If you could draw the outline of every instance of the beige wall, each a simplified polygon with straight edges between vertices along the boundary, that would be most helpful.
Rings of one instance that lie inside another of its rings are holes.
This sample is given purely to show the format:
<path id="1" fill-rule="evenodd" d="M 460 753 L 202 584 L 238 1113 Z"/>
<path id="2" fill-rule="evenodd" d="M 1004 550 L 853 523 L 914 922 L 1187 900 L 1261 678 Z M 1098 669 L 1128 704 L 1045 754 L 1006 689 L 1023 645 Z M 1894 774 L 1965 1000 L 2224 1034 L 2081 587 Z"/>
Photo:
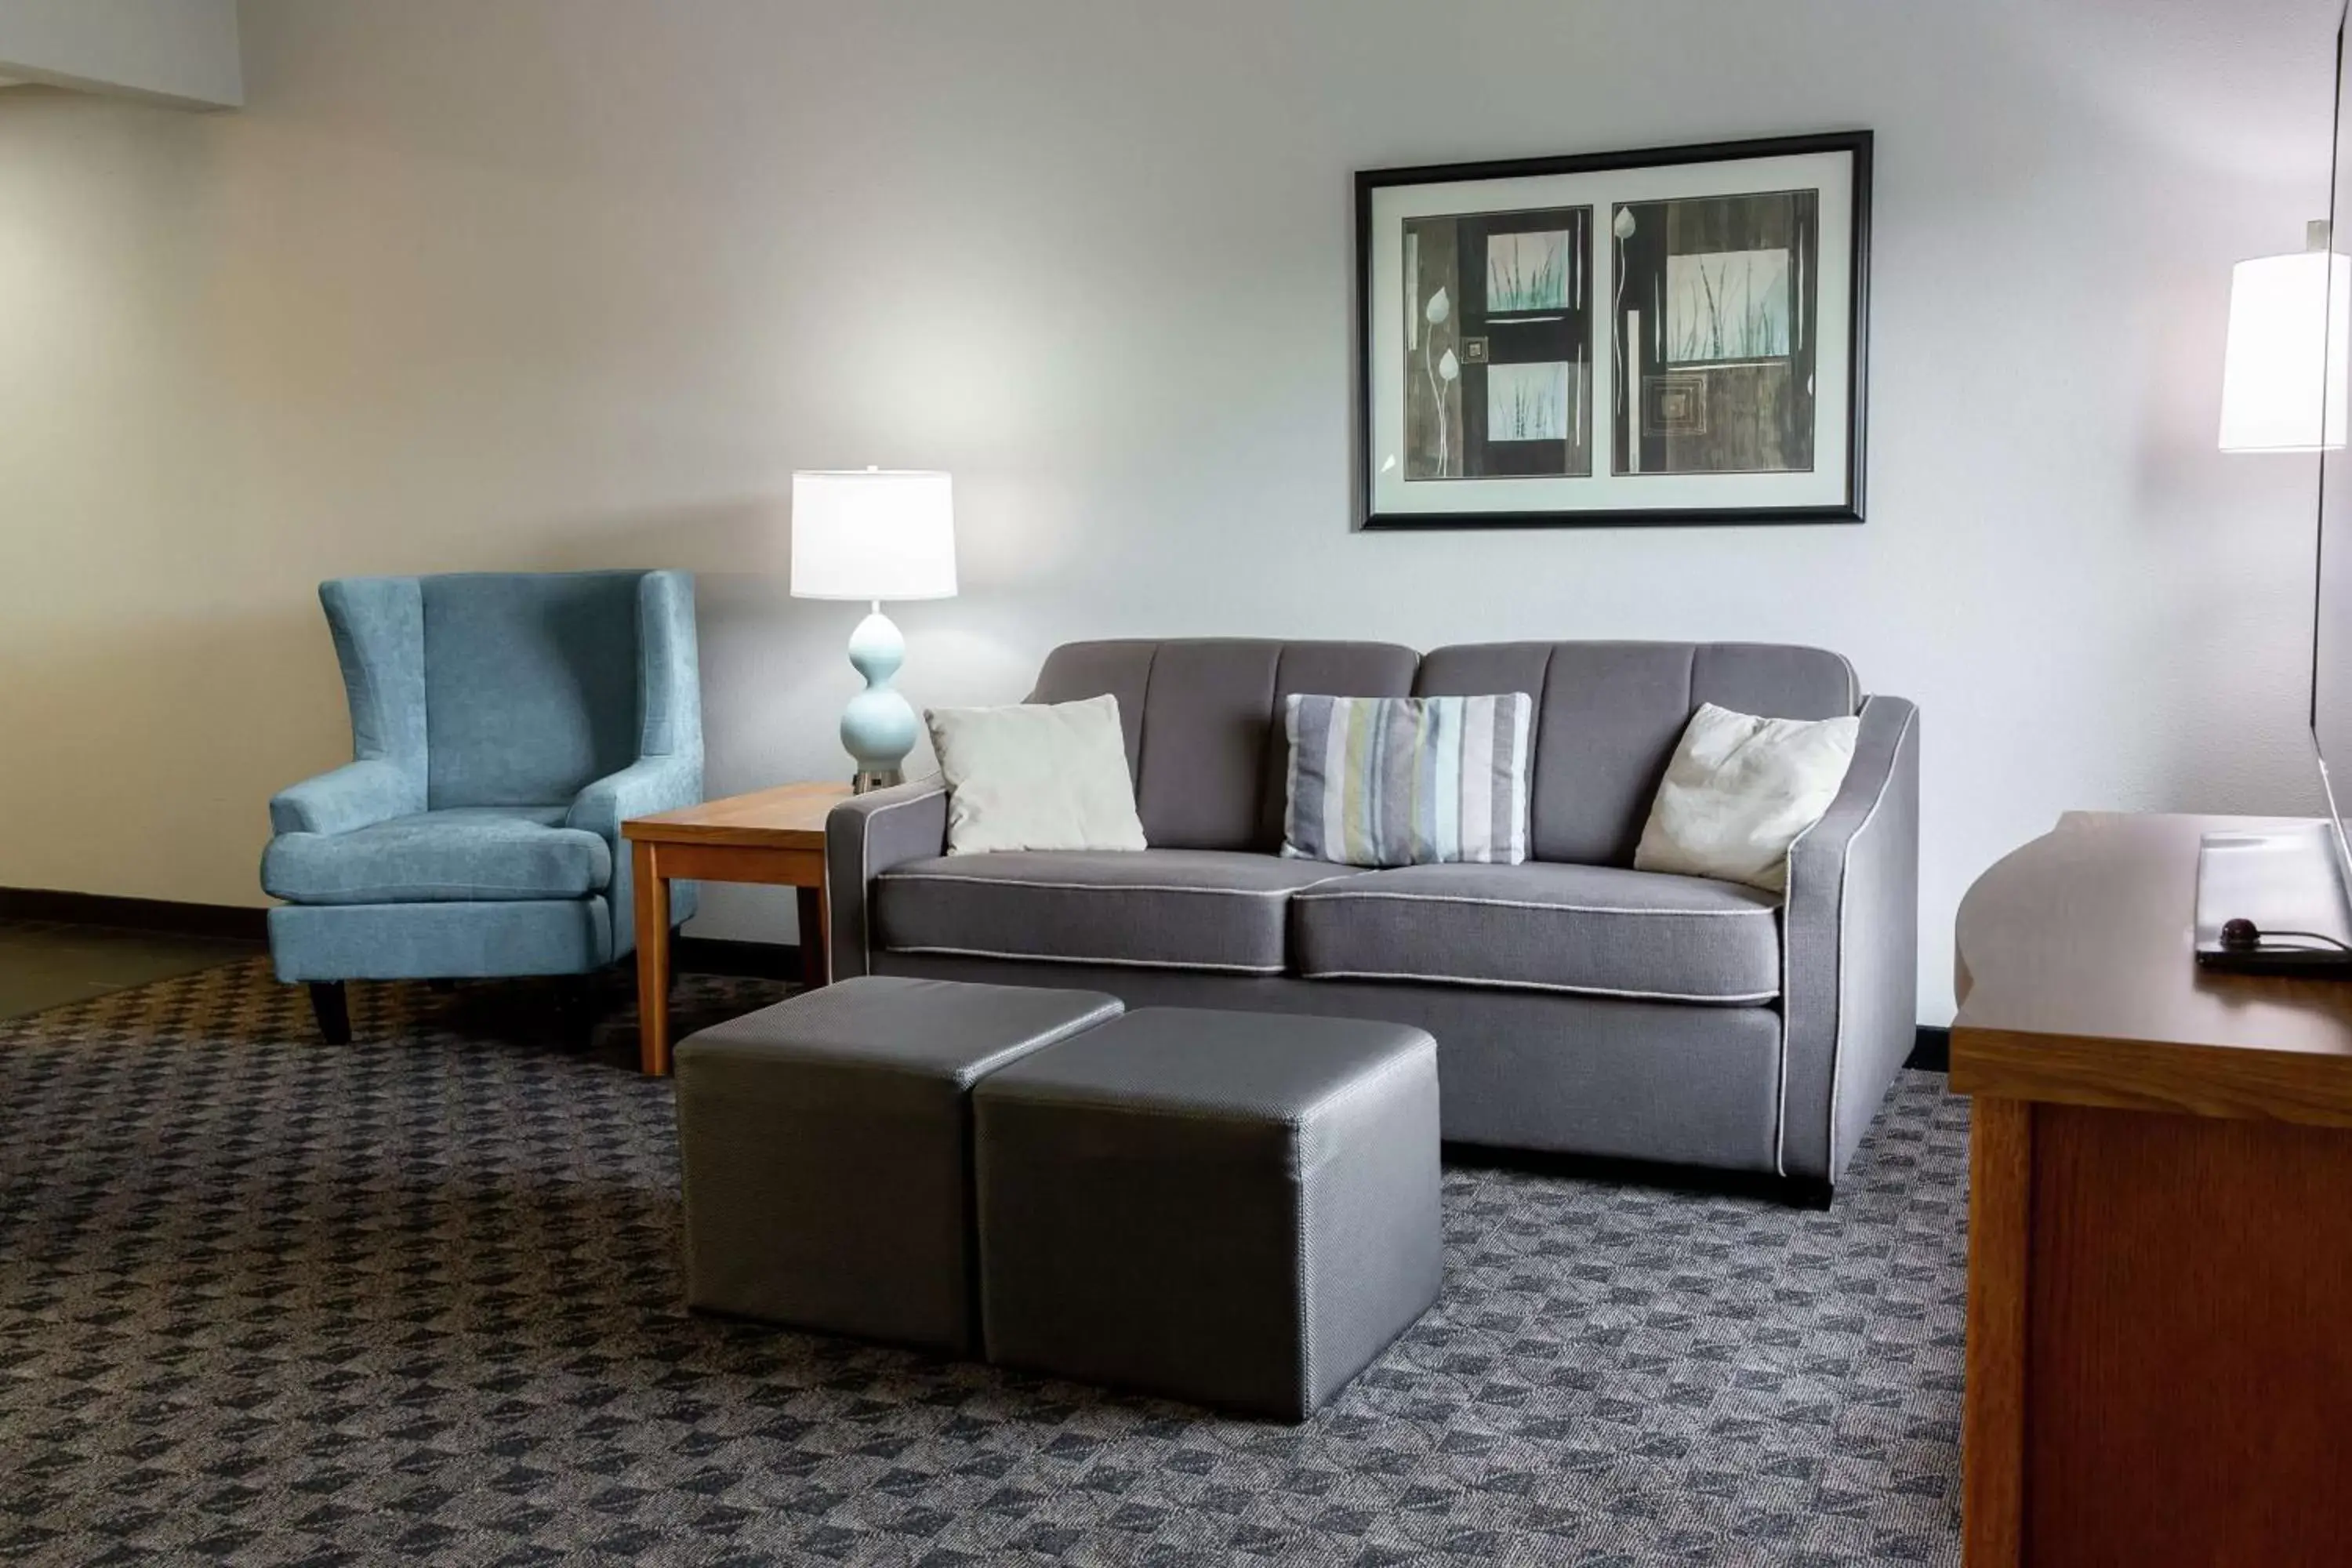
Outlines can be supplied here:
<path id="1" fill-rule="evenodd" d="M 2229 262 L 2295 245 L 2324 201 L 2329 7 L 2054 0 L 1951 4 L 1349 0 L 754 4 L 750 0 L 247 0 L 247 110 L 194 118 L 28 89 L 0 96 L 0 884 L 250 903 L 271 789 L 347 754 L 339 685 L 311 588 L 330 574 L 667 563 L 700 570 L 712 784 L 719 790 L 845 771 L 831 726 L 856 679 L 839 654 L 856 607 L 790 602 L 780 581 L 782 501 L 795 466 L 940 465 L 958 475 L 965 596 L 901 608 L 918 701 L 1013 700 L 1051 643 L 1079 635 L 1247 633 L 1441 640 L 1582 636 L 1769 637 L 1828 644 L 1926 709 L 1925 1014 L 1948 1009 L 1949 913 L 1982 866 L 2072 805 L 2302 810 L 2315 800 L 2301 735 L 2313 474 L 2307 459 L 2223 458 L 2212 447 Z M 1349 172 L 1369 166 L 1851 126 L 1879 132 L 1870 523 L 1835 528 L 1356 536 L 1348 531 Z M 721 890 L 702 927 L 719 935 L 786 936 L 791 916 L 758 893 Z"/>

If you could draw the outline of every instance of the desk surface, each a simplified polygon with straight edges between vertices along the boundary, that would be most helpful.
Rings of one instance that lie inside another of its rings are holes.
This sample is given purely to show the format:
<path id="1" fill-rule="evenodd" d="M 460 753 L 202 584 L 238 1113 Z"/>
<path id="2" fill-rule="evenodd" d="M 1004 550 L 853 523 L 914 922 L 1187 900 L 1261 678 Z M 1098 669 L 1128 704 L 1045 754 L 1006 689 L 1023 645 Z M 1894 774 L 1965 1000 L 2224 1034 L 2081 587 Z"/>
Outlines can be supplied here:
<path id="1" fill-rule="evenodd" d="M 1950 1086 L 1957 1092 L 2019 1100 L 2352 1126 L 2352 982 L 2209 973 L 2194 964 L 2193 922 L 2199 840 L 2207 830 L 2281 826 L 2282 819 L 2071 812 L 2051 832 L 2010 854 L 1979 878 L 1960 906 L 1956 934 L 1956 984 L 1961 1005 L 1952 1029 Z"/>

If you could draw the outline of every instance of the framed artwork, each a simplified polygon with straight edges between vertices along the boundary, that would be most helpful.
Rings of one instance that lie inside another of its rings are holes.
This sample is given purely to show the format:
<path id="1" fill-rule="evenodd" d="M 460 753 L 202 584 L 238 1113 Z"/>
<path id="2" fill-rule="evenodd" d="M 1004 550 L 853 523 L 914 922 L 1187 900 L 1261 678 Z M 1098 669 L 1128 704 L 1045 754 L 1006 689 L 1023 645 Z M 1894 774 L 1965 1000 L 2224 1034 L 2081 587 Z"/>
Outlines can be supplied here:
<path id="1" fill-rule="evenodd" d="M 1630 525 L 1860 521 L 1864 515 L 1864 363 L 1871 132 L 1860 132 L 1623 153 L 1366 172 L 1356 175 L 1358 523 L 1362 528 Z"/>

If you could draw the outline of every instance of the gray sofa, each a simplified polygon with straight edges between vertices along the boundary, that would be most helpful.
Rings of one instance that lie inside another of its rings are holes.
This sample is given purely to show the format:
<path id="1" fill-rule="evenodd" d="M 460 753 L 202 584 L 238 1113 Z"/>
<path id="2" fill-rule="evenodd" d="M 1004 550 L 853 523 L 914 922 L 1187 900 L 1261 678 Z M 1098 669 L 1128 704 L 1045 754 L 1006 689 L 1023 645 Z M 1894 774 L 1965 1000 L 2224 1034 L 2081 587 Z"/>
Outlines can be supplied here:
<path id="1" fill-rule="evenodd" d="M 935 778 L 845 801 L 827 824 L 833 971 L 1102 989 L 1135 1006 L 1187 1005 L 1378 1018 L 1423 1027 L 1438 1038 L 1444 1136 L 1461 1142 L 1696 1166 L 1785 1178 L 1802 1195 L 1826 1199 L 1912 1046 L 1916 1025 L 1917 710 L 1899 697 L 1863 697 L 1847 662 L 1821 649 L 1766 645 L 1566 642 L 1466 645 L 1426 653 L 1384 644 L 1210 639 L 1073 643 L 1048 657 L 1031 700 L 1117 696 L 1149 850 L 945 856 L 946 793 Z M 1370 870 L 1280 858 L 1287 761 L 1280 718 L 1287 694 L 1433 695 L 1527 691 L 1536 698 L 1531 860 L 1516 867 L 1456 865 Z M 1786 899 L 1729 883 L 1632 870 L 1633 854 L 1664 767 L 1691 713 L 1700 702 L 1800 720 L 1861 713 L 1856 758 L 1830 813 L 1792 848 Z"/>

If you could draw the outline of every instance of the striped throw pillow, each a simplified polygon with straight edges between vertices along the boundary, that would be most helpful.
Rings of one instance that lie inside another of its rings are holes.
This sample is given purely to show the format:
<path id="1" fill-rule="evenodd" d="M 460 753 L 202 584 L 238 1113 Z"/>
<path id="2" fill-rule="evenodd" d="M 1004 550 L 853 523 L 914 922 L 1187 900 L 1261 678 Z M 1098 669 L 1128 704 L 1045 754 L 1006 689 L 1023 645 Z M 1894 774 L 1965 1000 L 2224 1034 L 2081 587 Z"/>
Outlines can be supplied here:
<path id="1" fill-rule="evenodd" d="M 1528 853 L 1531 699 L 1526 692 L 1496 695 L 1396 699 L 1289 695 L 1286 719 L 1290 757 L 1284 856 L 1370 867 L 1450 862 L 1519 863 Z"/>

